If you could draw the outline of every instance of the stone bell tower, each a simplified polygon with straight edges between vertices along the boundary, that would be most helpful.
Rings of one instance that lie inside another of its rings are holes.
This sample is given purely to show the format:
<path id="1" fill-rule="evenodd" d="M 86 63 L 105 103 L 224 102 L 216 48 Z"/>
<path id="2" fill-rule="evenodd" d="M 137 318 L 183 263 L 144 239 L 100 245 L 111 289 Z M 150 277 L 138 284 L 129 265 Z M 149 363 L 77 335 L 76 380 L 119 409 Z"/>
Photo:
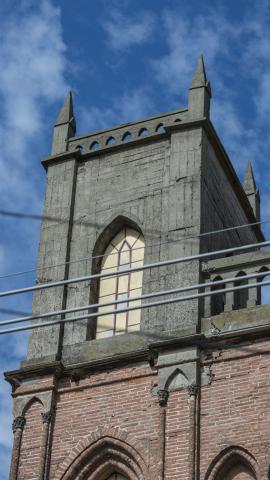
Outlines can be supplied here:
<path id="1" fill-rule="evenodd" d="M 243 253 L 201 261 L 197 256 L 201 253 L 262 242 L 264 238 L 257 223 L 259 195 L 249 169 L 243 188 L 210 119 L 211 88 L 200 56 L 188 94 L 188 107 L 77 137 L 72 96 L 69 92 L 54 127 L 52 153 L 41 161 L 47 173 L 47 185 L 40 241 L 37 284 L 51 286 L 35 291 L 33 305 L 33 329 L 30 333 L 28 355 L 18 370 L 6 373 L 6 379 L 13 385 L 14 407 L 14 441 L 10 479 L 29 480 L 106 480 L 253 479 L 266 478 L 269 434 L 259 420 L 258 405 L 270 416 L 269 403 L 253 394 L 252 407 L 243 401 L 256 378 L 250 372 L 262 369 L 261 387 L 266 395 L 269 364 L 266 353 L 255 361 L 249 357 L 255 341 L 259 351 L 268 339 L 259 335 L 269 313 L 268 306 L 261 307 L 259 288 L 236 300 L 231 292 L 214 297 L 193 298 L 184 302 L 178 297 L 186 293 L 171 291 L 180 288 L 195 294 L 191 287 L 218 279 L 219 284 L 240 273 L 237 282 L 243 282 L 243 275 L 268 267 L 269 258 L 267 252 Z M 243 403 L 255 435 L 250 438 L 239 411 Z M 254 225 L 210 235 L 205 233 L 250 223 Z M 186 262 L 171 263 L 170 260 L 190 256 L 196 257 Z"/>

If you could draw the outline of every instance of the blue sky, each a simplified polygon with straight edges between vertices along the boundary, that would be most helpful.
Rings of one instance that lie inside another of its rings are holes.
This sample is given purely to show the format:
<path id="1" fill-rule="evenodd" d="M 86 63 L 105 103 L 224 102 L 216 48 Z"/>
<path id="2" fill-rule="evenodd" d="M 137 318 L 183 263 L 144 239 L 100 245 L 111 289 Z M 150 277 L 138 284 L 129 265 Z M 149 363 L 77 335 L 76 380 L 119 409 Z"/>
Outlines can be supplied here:
<path id="1" fill-rule="evenodd" d="M 263 218 L 270 218 L 270 161 L 270 1 L 228 0 L 203 2 L 195 0 L 92 0 L 1 0 L 0 11 L 0 175 L 1 209 L 41 214 L 46 175 L 40 165 L 40 159 L 49 154 L 53 123 L 68 89 L 73 88 L 78 134 L 142 117 L 183 107 L 187 105 L 187 91 L 198 55 L 204 53 L 208 76 L 212 85 L 212 119 L 241 179 L 248 160 L 252 160 L 261 193 Z M 38 244 L 39 221 L 1 217 L 0 257 L 1 275 L 35 267 Z M 0 480 L 6 480 L 12 439 L 10 386 L 0 380 Z M 1 357 L 0 371 L 16 369 L 26 350 L 26 333 L 0 338 Z M 25 312 L 31 310 L 31 296 L 18 296 L 2 302 L 1 308 L 10 308 Z M 0 279 L 1 290 L 32 284 L 35 276 L 29 275 Z M 1 319 L 8 318 L 2 312 Z"/>

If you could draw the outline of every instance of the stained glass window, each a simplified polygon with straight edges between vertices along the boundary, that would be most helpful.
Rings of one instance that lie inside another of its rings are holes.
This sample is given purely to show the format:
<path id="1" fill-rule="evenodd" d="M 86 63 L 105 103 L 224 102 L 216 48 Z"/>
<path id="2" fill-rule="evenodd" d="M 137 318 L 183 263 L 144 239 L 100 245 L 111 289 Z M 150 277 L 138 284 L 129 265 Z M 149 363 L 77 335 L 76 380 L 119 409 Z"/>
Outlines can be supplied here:
<path id="1" fill-rule="evenodd" d="M 110 272 L 120 272 L 130 268 L 139 267 L 143 265 L 145 244 L 142 234 L 136 230 L 129 227 L 125 227 L 114 237 L 106 249 L 105 254 L 102 260 L 101 273 Z M 128 312 L 121 312 L 121 309 L 128 308 L 137 305 L 141 305 L 141 300 L 120 303 L 115 306 L 109 306 L 99 307 L 98 312 L 104 312 L 116 309 L 117 313 L 97 317 L 96 338 L 104 338 L 129 332 L 140 330 L 140 323 L 141 313 L 140 309 Z M 141 296 L 142 292 L 142 283 L 143 271 L 127 273 L 120 274 L 116 277 L 101 278 L 99 286 L 99 303 L 103 303 L 118 300 L 124 300 L 128 298 Z"/>

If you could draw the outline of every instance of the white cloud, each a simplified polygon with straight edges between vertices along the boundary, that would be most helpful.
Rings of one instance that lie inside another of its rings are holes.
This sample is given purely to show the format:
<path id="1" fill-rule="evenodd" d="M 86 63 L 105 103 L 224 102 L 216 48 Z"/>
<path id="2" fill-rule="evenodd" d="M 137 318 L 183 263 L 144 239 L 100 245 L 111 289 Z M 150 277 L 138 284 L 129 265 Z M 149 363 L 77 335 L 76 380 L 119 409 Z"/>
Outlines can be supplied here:
<path id="1" fill-rule="evenodd" d="M 150 39 L 155 27 L 155 17 L 153 13 L 145 12 L 139 14 L 135 16 L 133 15 L 125 15 L 115 8 L 113 8 L 109 14 L 107 20 L 102 23 L 103 28 L 107 35 L 107 42 L 109 47 L 116 50 L 124 50 L 137 45 L 141 45 Z"/>
<path id="2" fill-rule="evenodd" d="M 80 122 L 84 131 L 95 130 L 106 128 L 113 125 L 123 123 L 142 118 L 148 114 L 153 113 L 154 107 L 154 101 L 150 91 L 146 88 L 139 88 L 131 91 L 127 91 L 122 95 L 113 100 L 111 107 L 103 109 L 104 108 L 93 107 L 89 109 L 81 109 L 80 115 Z"/>
<path id="3" fill-rule="evenodd" d="M 45 145 L 44 130 L 44 119 L 48 114 L 48 110 L 56 100 L 64 99 L 68 87 L 65 79 L 66 61 L 66 48 L 62 38 L 61 17 L 60 9 L 55 7 L 52 0 L 42 0 L 38 2 L 27 0 L 16 0 L 12 9 L 7 9 L 1 18 L 0 39 L 0 68 L 1 72 L 0 91 L 0 140 L 1 144 L 0 161 L 1 187 L 0 185 L 1 209 L 37 212 L 41 210 L 43 191 L 41 184 L 37 182 L 37 168 L 40 145 Z M 20 265 L 25 261 L 27 265 L 35 259 L 38 228 L 37 222 L 20 222 L 4 219 L 8 226 L 1 236 L 0 262 L 2 272 L 15 269 L 20 271 Z M 0 388 L 0 422 L 1 426 L 0 447 L 0 460 L 2 465 L 0 479 L 7 478 L 7 470 L 10 459 L 10 448 L 12 439 L 11 422 L 12 424 L 10 388 L 4 381 L 1 373 Z M 20 358 L 25 357 L 26 335 L 18 334 L 17 336 L 1 337 L 1 350 L 0 371 L 18 368 Z M 29 311 L 30 299 L 24 301 L 20 299 L 16 303 L 10 302 L 10 308 Z M 6 282 L 1 284 L 1 289 L 8 286 Z M 7 5 L 3 4 L 0 9 Z"/>

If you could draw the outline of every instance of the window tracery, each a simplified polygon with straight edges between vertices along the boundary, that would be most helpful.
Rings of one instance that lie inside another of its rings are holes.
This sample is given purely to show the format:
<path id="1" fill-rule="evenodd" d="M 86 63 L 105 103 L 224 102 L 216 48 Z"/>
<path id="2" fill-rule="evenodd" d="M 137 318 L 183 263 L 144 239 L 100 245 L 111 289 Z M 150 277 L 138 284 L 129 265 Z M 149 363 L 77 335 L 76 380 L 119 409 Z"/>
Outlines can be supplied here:
<path id="1" fill-rule="evenodd" d="M 114 306 L 112 305 L 99 307 L 98 312 L 105 314 L 97 317 L 96 338 L 104 338 L 125 333 L 139 330 L 141 313 L 140 309 L 128 312 L 121 312 L 121 310 L 134 306 L 140 305 L 140 300 L 129 301 L 125 302 L 126 299 L 141 296 L 142 292 L 142 281 L 143 271 L 124 273 L 115 277 L 101 278 L 99 286 L 99 303 L 103 303 L 118 300 L 124 301 Z M 142 235 L 139 231 L 129 227 L 125 227 L 112 239 L 107 248 L 101 264 L 101 273 L 110 272 L 120 272 L 131 268 L 143 266 L 145 241 Z M 110 311 L 116 309 L 117 313 L 106 315 L 106 311 Z"/>

